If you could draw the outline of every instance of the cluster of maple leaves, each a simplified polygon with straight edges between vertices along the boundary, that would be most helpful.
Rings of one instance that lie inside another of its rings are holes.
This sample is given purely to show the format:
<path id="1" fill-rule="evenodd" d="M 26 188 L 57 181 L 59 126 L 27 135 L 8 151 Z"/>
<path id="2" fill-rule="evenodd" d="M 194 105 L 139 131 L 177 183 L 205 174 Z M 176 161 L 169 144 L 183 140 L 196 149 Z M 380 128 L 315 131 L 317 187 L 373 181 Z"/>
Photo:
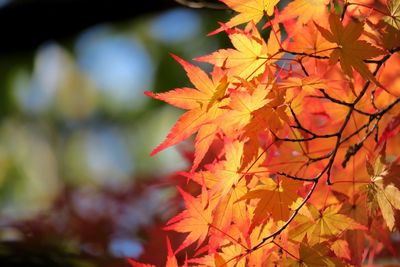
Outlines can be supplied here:
<path id="1" fill-rule="evenodd" d="M 227 34 L 232 44 L 232 48 L 222 49 L 194 60 L 213 64 L 213 70 L 210 74 L 174 55 L 173 56 L 184 68 L 194 88 L 179 88 L 163 93 L 146 93 L 152 97 L 187 111 L 178 120 L 164 141 L 151 154 L 155 154 L 194 135 L 194 160 L 190 171 L 184 173 L 187 179 L 198 184 L 199 192 L 193 195 L 179 188 L 186 208 L 167 223 L 166 229 L 186 234 L 184 241 L 174 250 L 168 242 L 167 266 L 178 266 L 175 255 L 196 242 L 196 254 L 187 256 L 184 266 L 359 266 L 368 259 L 372 260 L 383 248 L 395 255 L 390 232 L 400 228 L 400 97 L 400 1 L 357 0 L 349 1 L 319 0 L 294 0 L 281 9 L 277 5 L 280 0 L 221 0 L 238 14 L 211 34 Z M 151 266 L 131 260 L 131 266 Z"/>

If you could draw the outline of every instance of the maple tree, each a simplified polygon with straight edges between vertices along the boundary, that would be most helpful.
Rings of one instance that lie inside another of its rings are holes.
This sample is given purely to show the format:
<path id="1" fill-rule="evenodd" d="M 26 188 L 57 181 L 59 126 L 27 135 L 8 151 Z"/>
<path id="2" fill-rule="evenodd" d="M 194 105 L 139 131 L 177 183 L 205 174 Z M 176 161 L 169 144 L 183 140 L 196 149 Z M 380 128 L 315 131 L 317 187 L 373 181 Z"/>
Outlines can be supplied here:
<path id="1" fill-rule="evenodd" d="M 155 154 L 196 134 L 194 141 L 194 161 L 190 170 L 181 174 L 198 186 L 198 191 L 193 194 L 179 188 L 187 208 L 167 222 L 166 230 L 185 233 L 185 240 L 174 251 L 168 239 L 168 253 L 167 266 L 178 266 L 175 255 L 193 244 L 195 253 L 187 256 L 183 266 L 361 266 L 367 259 L 371 261 L 383 248 L 397 256 L 391 240 L 391 232 L 400 229 L 400 55 L 400 0 L 381 1 L 359 0 L 350 1 L 318 0 L 308 1 L 296 0 L 281 8 L 278 0 L 221 0 L 237 14 L 210 34 L 227 34 L 233 46 L 195 59 L 213 65 L 210 75 L 195 65 L 173 55 L 183 67 L 194 88 L 179 88 L 163 93 L 146 93 L 152 97 L 188 111 L 180 117 L 164 141 L 151 154 Z M 130 259 L 131 266 L 153 266 L 140 263 Z"/>

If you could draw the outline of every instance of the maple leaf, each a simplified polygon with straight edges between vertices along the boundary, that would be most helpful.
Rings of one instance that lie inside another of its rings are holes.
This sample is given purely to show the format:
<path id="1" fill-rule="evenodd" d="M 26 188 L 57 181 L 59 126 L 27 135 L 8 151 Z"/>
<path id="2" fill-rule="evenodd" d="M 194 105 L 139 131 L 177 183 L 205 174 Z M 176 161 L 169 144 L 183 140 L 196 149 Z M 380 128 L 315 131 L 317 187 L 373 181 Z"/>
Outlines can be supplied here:
<path id="1" fill-rule="evenodd" d="M 242 176 L 238 171 L 241 170 L 242 164 L 243 146 L 243 142 L 237 141 L 227 141 L 224 147 L 225 153 L 225 160 L 219 162 L 213 166 L 211 170 L 213 174 L 218 180 L 217 184 L 212 188 L 212 193 L 219 193 L 224 196 L 237 184 Z"/>
<path id="2" fill-rule="evenodd" d="M 150 153 L 153 155 L 164 149 L 182 141 L 197 132 L 199 132 L 196 138 L 196 145 L 197 149 L 195 155 L 193 169 L 196 168 L 206 153 L 216 134 L 216 127 L 209 126 L 208 123 L 217 117 L 222 112 L 219 108 L 222 104 L 220 103 L 225 94 L 228 84 L 225 77 L 222 72 L 217 69 L 213 72 L 212 79 L 209 78 L 207 74 L 198 67 L 193 65 L 174 55 L 172 55 L 184 68 L 190 80 L 197 89 L 189 88 L 180 88 L 164 93 L 155 94 L 148 92 L 145 93 L 152 97 L 166 102 L 179 108 L 188 110 L 178 120 L 172 128 L 164 141 Z"/>
<path id="3" fill-rule="evenodd" d="M 267 244 L 258 250 L 251 253 L 244 257 L 239 256 L 247 251 L 249 247 L 253 246 L 259 243 L 263 237 L 269 235 L 274 222 L 270 221 L 266 224 L 257 226 L 252 230 L 249 230 L 249 223 L 246 229 L 242 229 L 233 223 L 229 229 L 229 235 L 235 237 L 237 240 L 229 240 L 225 239 L 224 242 L 214 257 L 213 256 L 215 265 L 211 265 L 212 259 L 212 255 L 208 255 L 200 259 L 193 261 L 195 262 L 204 264 L 201 266 L 229 266 L 234 267 L 243 266 L 241 267 L 250 266 L 271 266 L 267 264 L 270 263 L 272 266 L 272 258 L 276 257 L 278 256 L 273 254 L 277 247 L 272 244 Z M 250 235 L 247 233 L 251 231 Z"/>
<path id="4" fill-rule="evenodd" d="M 261 143 L 268 140 L 267 135 L 268 137 L 269 132 L 265 129 L 276 129 L 280 128 L 281 124 L 281 114 L 285 112 L 283 111 L 284 107 L 279 107 L 277 108 L 266 105 L 252 112 L 252 116 L 249 122 L 243 129 L 243 139 L 247 140 L 244 147 L 243 166 L 247 166 L 251 164 L 256 159 L 259 154 L 259 148 Z M 260 142 L 260 133 L 263 134 L 263 141 Z"/>
<path id="5" fill-rule="evenodd" d="M 212 166 L 211 171 L 204 171 L 193 174 L 189 174 L 190 178 L 196 182 L 202 184 L 211 189 L 210 198 L 211 205 L 216 208 L 213 211 L 213 218 L 209 244 L 211 248 L 218 248 L 229 230 L 231 223 L 233 223 L 238 227 L 244 229 L 250 220 L 248 216 L 245 202 L 237 202 L 248 190 L 245 179 L 239 179 L 244 176 L 238 172 L 241 165 L 241 155 L 243 147 L 243 143 L 236 141 L 225 145 L 225 160 L 221 161 L 217 164 Z"/>
<path id="6" fill-rule="evenodd" d="M 207 236 L 210 225 L 212 222 L 212 210 L 211 206 L 206 203 L 206 197 L 203 195 L 207 193 L 203 191 L 200 198 L 196 198 L 192 196 L 184 191 L 182 189 L 178 188 L 185 202 L 186 206 L 186 210 L 185 210 L 168 221 L 165 230 L 173 230 L 177 232 L 184 233 L 189 233 L 176 252 L 180 251 L 193 243 L 197 241 L 197 248 L 203 243 Z"/>
<path id="7" fill-rule="evenodd" d="M 264 73 L 266 64 L 275 62 L 278 58 L 273 56 L 279 54 L 279 45 L 277 45 L 277 41 L 275 36 L 272 33 L 267 45 L 255 26 L 253 25 L 251 33 L 245 32 L 238 30 L 229 31 L 228 36 L 232 43 L 235 49 L 221 49 L 209 55 L 196 58 L 195 60 L 212 64 L 218 67 L 223 67 L 228 70 L 228 74 L 232 77 L 240 77 L 246 80 L 250 80 L 255 77 L 263 73 Z M 279 32 L 277 37 L 280 38 Z"/>
<path id="8" fill-rule="evenodd" d="M 245 23 L 253 21 L 256 24 L 262 19 L 264 15 L 272 16 L 273 14 L 275 5 L 280 1 L 278 0 L 220 0 L 228 6 L 235 11 L 240 13 L 234 17 L 225 24 L 229 27 L 233 27 Z"/>
<path id="9" fill-rule="evenodd" d="M 369 170 L 368 171 L 370 175 L 373 174 L 371 178 L 372 184 L 368 187 L 372 192 L 372 197 L 378 204 L 381 211 L 386 224 L 390 230 L 393 230 L 395 223 L 395 216 L 394 214 L 395 210 L 400 210 L 400 189 L 396 186 L 400 186 L 400 165 L 393 163 L 388 166 L 384 165 L 385 161 L 381 158 L 377 158 L 374 167 L 367 165 Z"/>
<path id="10" fill-rule="evenodd" d="M 226 108 L 227 108 L 227 112 L 220 116 L 216 122 L 221 124 L 221 129 L 229 136 L 234 136 L 234 133 L 239 131 L 244 128 L 250 123 L 254 116 L 253 112 L 261 108 L 272 100 L 266 99 L 271 87 L 268 88 L 265 86 L 260 85 L 255 88 L 253 92 L 244 91 L 240 90 L 233 90 L 229 97 L 230 101 Z"/>
<path id="11" fill-rule="evenodd" d="M 278 21 L 283 21 L 294 18 L 298 17 L 297 23 L 304 24 L 311 20 L 318 21 L 323 16 L 327 13 L 327 5 L 329 2 L 329 0 L 296 0 L 289 3 L 278 17 Z"/>
<path id="12" fill-rule="evenodd" d="M 306 235 L 309 245 L 314 245 L 320 243 L 338 235 L 347 230 L 366 229 L 366 227 L 359 224 L 349 217 L 339 213 L 340 208 L 341 210 L 341 205 L 334 205 L 330 206 L 321 212 L 314 207 L 310 205 L 309 209 L 313 217 L 312 221 L 309 217 L 301 215 L 297 215 L 295 219 L 297 225 L 292 228 L 289 232 L 290 239 L 296 241 L 301 242 Z"/>
<path id="13" fill-rule="evenodd" d="M 219 126 L 218 125 L 214 123 L 209 123 L 211 124 L 205 124 L 200 127 L 196 136 L 195 141 L 195 155 L 192 166 L 191 170 L 194 171 L 199 165 L 212 144 L 219 130 Z M 220 113 L 222 111 L 216 110 L 216 113 Z M 215 118 L 219 116 L 215 114 Z"/>
<path id="14" fill-rule="evenodd" d="M 399 133 L 400 129 L 400 114 L 399 114 L 393 118 L 392 119 L 388 124 L 381 135 L 376 145 L 376 148 L 381 147 L 381 145 L 389 139 L 395 136 Z"/>
<path id="15" fill-rule="evenodd" d="M 315 92 L 316 89 L 320 89 L 326 87 L 326 80 L 318 76 L 312 75 L 311 76 L 299 78 L 300 77 L 290 77 L 287 79 L 279 83 L 278 86 L 283 89 L 287 89 L 300 88 L 306 92 L 311 93 Z"/>
<path id="16" fill-rule="evenodd" d="M 363 23 L 359 22 L 351 21 L 344 27 L 338 16 L 332 12 L 329 17 L 330 31 L 327 30 L 317 24 L 316 25 L 318 29 L 326 40 L 337 45 L 330 55 L 330 64 L 334 64 L 338 61 L 340 61 L 340 65 L 343 71 L 348 77 L 353 78 L 352 70 L 354 69 L 359 72 L 362 77 L 372 81 L 379 86 L 382 87 L 375 77 L 370 71 L 364 60 L 373 58 L 384 53 L 382 50 L 363 40 L 358 40 L 362 33 L 363 29 Z"/>
<path id="17" fill-rule="evenodd" d="M 331 258 L 327 255 L 329 251 L 323 245 L 319 244 L 310 247 L 302 243 L 299 250 L 299 259 L 289 259 L 287 265 L 291 267 L 312 267 L 316 266 L 335 267 L 344 266 L 346 265 L 336 259 Z"/>
<path id="18" fill-rule="evenodd" d="M 289 43 L 288 45 L 291 50 L 298 51 L 302 51 L 308 54 L 316 54 L 320 56 L 328 56 L 332 47 L 332 43 L 323 38 L 321 34 L 317 28 L 316 24 L 310 22 L 299 28 L 293 35 L 294 42 Z M 307 61 L 312 60 L 315 62 L 321 62 L 311 58 L 307 58 L 307 57 L 302 60 Z M 288 34 L 291 34 L 290 30 Z"/>
<path id="19" fill-rule="evenodd" d="M 238 255 L 241 255 L 244 251 L 243 247 L 240 245 L 236 243 L 232 244 L 223 246 L 221 250 L 222 250 L 220 254 L 219 253 L 220 258 L 215 267 L 225 267 L 223 266 L 232 267 L 246 267 L 246 259 L 243 257 L 238 257 Z"/>
<path id="20" fill-rule="evenodd" d="M 243 267 L 247 266 L 245 257 L 241 257 L 237 256 L 244 252 L 244 247 L 240 244 L 232 240 L 222 239 L 223 243 L 216 253 L 214 250 L 213 252 L 200 258 L 192 259 L 189 261 L 192 263 L 196 263 L 201 265 L 194 265 L 200 267 L 208 267 L 212 266 L 217 267 Z M 237 228 L 233 227 L 229 233 L 230 236 L 236 236 L 234 237 L 240 236 L 241 240 L 243 233 L 239 232 Z"/>
<path id="21" fill-rule="evenodd" d="M 279 180 L 276 182 L 270 178 L 266 178 L 261 180 L 263 185 L 256 186 L 254 190 L 249 191 L 249 192 L 239 199 L 239 201 L 253 199 L 259 199 L 259 200 L 254 211 L 253 224 L 257 224 L 261 223 L 268 218 L 265 214 L 270 214 L 272 218 L 276 221 L 280 220 L 284 221 L 288 219 L 291 212 L 290 207 L 292 203 L 296 201 L 298 197 L 297 192 L 302 183 L 298 181 L 288 180 L 287 179 Z"/>
<path id="22" fill-rule="evenodd" d="M 258 250 L 254 252 L 247 256 L 248 266 L 274 266 L 274 259 L 280 257 L 275 252 L 277 247 L 272 243 L 267 244 Z M 248 246 L 251 247 L 260 243 L 260 242 L 265 236 L 269 236 L 272 232 L 275 226 L 273 220 L 269 220 L 266 224 L 259 225 L 254 227 L 251 231 L 251 233 L 248 239 Z"/>
<path id="23" fill-rule="evenodd" d="M 390 13 L 390 15 L 384 17 L 384 21 L 398 30 L 400 30 L 400 1 L 398 0 L 388 0 L 387 2 L 387 6 Z"/>
<path id="24" fill-rule="evenodd" d="M 259 79 L 255 79 L 250 83 L 243 81 L 243 86 L 234 90 L 230 90 L 229 98 L 230 100 L 229 104 L 223 108 L 227 111 L 215 121 L 220 127 L 227 137 L 236 138 L 245 142 L 243 153 L 243 168 L 247 166 L 253 162 L 257 156 L 260 143 L 260 135 L 262 135 L 264 143 L 268 133 L 267 129 L 271 129 L 275 131 L 282 127 L 282 120 L 289 121 L 286 117 L 283 94 L 275 91 L 272 83 L 262 83 Z"/>
<path id="25" fill-rule="evenodd" d="M 172 249 L 171 243 L 168 237 L 167 238 L 167 248 L 168 254 L 167 256 L 166 267 L 178 267 L 178 263 L 174 253 Z"/>
<path id="26" fill-rule="evenodd" d="M 214 218 L 213 222 L 213 226 L 217 228 L 222 231 L 225 231 L 229 225 L 233 222 L 239 226 L 244 223 L 246 223 L 246 215 L 247 213 L 246 206 L 243 202 L 241 203 L 237 203 L 238 200 L 248 192 L 245 180 L 243 179 L 234 186 L 229 191 L 225 196 L 221 196 L 219 193 L 213 196 L 216 200 L 215 209 L 213 214 Z"/>
<path id="27" fill-rule="evenodd" d="M 348 242 L 345 240 L 338 239 L 331 244 L 331 248 L 337 257 L 343 258 L 349 260 L 351 259 L 350 253 L 349 246 Z"/>
<path id="28" fill-rule="evenodd" d="M 400 190 L 396 187 L 392 185 L 387 185 L 389 186 L 384 187 L 379 180 L 375 180 L 374 183 L 376 192 L 376 196 L 375 196 L 381 210 L 384 219 L 389 229 L 393 230 L 395 222 L 394 211 L 395 209 L 400 210 Z"/>

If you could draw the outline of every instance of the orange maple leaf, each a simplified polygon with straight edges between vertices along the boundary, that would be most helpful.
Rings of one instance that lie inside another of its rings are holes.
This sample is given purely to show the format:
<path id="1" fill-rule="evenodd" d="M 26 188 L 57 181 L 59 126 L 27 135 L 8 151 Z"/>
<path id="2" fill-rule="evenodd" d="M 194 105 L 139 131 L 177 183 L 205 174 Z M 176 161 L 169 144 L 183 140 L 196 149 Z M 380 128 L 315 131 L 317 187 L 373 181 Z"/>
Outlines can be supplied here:
<path id="1" fill-rule="evenodd" d="M 225 152 L 225 160 L 218 162 L 213 165 L 210 170 L 213 174 L 218 180 L 212 190 L 213 195 L 214 194 L 219 192 L 221 196 L 225 196 L 231 189 L 231 188 L 237 184 L 242 176 L 239 172 L 242 166 L 243 146 L 243 142 L 237 141 L 229 141 L 227 140 L 224 148 Z"/>
<path id="2" fill-rule="evenodd" d="M 300 24 L 304 24 L 311 20 L 317 21 L 323 16 L 327 13 L 327 5 L 329 2 L 329 0 L 296 0 L 289 3 L 278 17 L 278 21 L 283 21 L 294 18 L 298 17 L 297 22 Z"/>
<path id="3" fill-rule="evenodd" d="M 349 260 L 351 259 L 349 245 L 347 241 L 345 240 L 338 239 L 331 244 L 331 248 L 337 257 L 343 258 Z"/>
<path id="4" fill-rule="evenodd" d="M 358 40 L 363 31 L 363 23 L 360 22 L 350 21 L 348 25 L 344 26 L 337 15 L 332 12 L 329 17 L 330 31 L 316 24 L 318 29 L 326 40 L 337 45 L 330 55 L 330 64 L 334 64 L 338 61 L 340 61 L 340 65 L 343 71 L 348 77 L 353 78 L 353 68 L 364 78 L 372 81 L 379 86 L 382 87 L 371 72 L 366 64 L 364 60 L 373 58 L 383 54 L 382 50 L 363 40 Z"/>
<path id="5" fill-rule="evenodd" d="M 293 42 L 288 43 L 289 48 L 294 51 L 298 51 L 321 56 L 327 56 L 331 53 L 330 49 L 332 48 L 332 43 L 328 42 L 325 38 L 324 39 L 314 23 L 309 22 L 302 27 L 299 27 L 295 33 L 290 32 L 288 33 L 293 35 Z M 302 60 L 307 61 L 312 60 L 316 62 L 323 63 L 315 59 L 306 57 Z"/>
<path id="6" fill-rule="evenodd" d="M 296 201 L 298 197 L 297 191 L 302 183 L 298 181 L 289 180 L 287 179 L 279 180 L 276 182 L 270 178 L 266 178 L 261 180 L 263 184 L 257 186 L 241 198 L 239 200 L 259 199 L 259 200 L 254 211 L 253 224 L 257 224 L 261 223 L 269 217 L 265 214 L 270 214 L 272 218 L 276 221 L 282 220 L 283 222 L 289 218 L 291 211 L 290 207 L 292 203 Z"/>
<path id="7" fill-rule="evenodd" d="M 243 179 L 233 187 L 229 191 L 224 197 L 219 194 L 213 195 L 213 199 L 215 199 L 216 205 L 215 203 L 216 208 L 213 214 L 214 215 L 213 226 L 217 228 L 222 231 L 225 231 L 228 226 L 233 222 L 237 225 L 241 224 L 246 223 L 246 218 L 245 214 L 247 213 L 246 207 L 244 203 L 236 203 L 240 198 L 247 193 L 247 189 L 245 180 Z"/>
<path id="8" fill-rule="evenodd" d="M 222 104 L 226 89 L 228 84 L 222 71 L 215 69 L 211 80 L 206 73 L 198 67 L 193 65 L 174 55 L 172 55 L 184 68 L 190 80 L 197 89 L 189 88 L 180 88 L 164 93 L 155 94 L 147 91 L 146 94 L 156 99 L 162 100 L 179 108 L 189 110 L 181 116 L 172 128 L 164 141 L 150 153 L 153 155 L 164 149 L 180 142 L 189 137 L 194 133 L 199 132 L 196 138 L 196 150 L 193 169 L 197 167 L 206 153 L 214 138 L 217 128 L 208 124 L 222 112 L 219 108 Z"/>
<path id="9" fill-rule="evenodd" d="M 253 92 L 249 92 L 246 90 L 233 90 L 230 94 L 230 101 L 226 108 L 227 110 L 224 114 L 219 117 L 216 122 L 221 124 L 221 128 L 227 136 L 235 137 L 235 133 L 239 132 L 247 126 L 251 121 L 253 117 L 253 112 L 261 108 L 272 100 L 266 98 L 272 87 L 268 87 L 260 85 L 255 88 Z"/>
<path id="10" fill-rule="evenodd" d="M 278 84 L 279 88 L 286 89 L 291 89 L 300 88 L 306 92 L 311 93 L 315 92 L 316 89 L 320 89 L 326 87 L 326 83 L 325 79 L 322 78 L 315 75 L 310 75 L 312 76 L 304 77 L 290 77 L 286 79 Z"/>
<path id="11" fill-rule="evenodd" d="M 193 243 L 197 241 L 197 248 L 201 245 L 207 237 L 209 228 L 212 222 L 212 209 L 205 197 L 206 192 L 203 191 L 200 197 L 195 198 L 181 189 L 178 188 L 185 202 L 186 206 L 186 210 L 185 210 L 168 221 L 165 230 L 171 230 L 182 233 L 189 233 L 185 240 L 182 243 L 175 253 L 180 251 Z"/>

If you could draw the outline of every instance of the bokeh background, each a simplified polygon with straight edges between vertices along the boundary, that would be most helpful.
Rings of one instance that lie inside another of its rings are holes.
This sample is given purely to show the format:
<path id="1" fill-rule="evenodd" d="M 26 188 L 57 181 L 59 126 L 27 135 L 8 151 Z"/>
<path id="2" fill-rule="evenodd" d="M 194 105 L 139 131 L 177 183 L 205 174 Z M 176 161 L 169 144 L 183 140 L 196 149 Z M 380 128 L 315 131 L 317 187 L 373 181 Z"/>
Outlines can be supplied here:
<path id="1" fill-rule="evenodd" d="M 161 267 L 165 253 L 165 234 L 159 227 L 180 209 L 181 204 L 176 198 L 176 189 L 170 182 L 176 172 L 188 167 L 186 158 L 190 158 L 190 145 L 169 149 L 153 157 L 149 157 L 150 152 L 164 137 L 180 114 L 178 110 L 146 97 L 143 91 L 165 91 L 172 88 L 190 85 L 183 70 L 167 53 L 172 52 L 188 60 L 215 50 L 227 41 L 224 36 L 206 37 L 207 33 L 218 27 L 217 21 L 225 21 L 230 14 L 226 11 L 187 8 L 171 0 L 155 0 L 141 3 L 137 1 L 37 0 L 0 0 L 0 248 L 0 266 L 81 266 L 127 266 L 126 257 L 150 261 Z"/>

